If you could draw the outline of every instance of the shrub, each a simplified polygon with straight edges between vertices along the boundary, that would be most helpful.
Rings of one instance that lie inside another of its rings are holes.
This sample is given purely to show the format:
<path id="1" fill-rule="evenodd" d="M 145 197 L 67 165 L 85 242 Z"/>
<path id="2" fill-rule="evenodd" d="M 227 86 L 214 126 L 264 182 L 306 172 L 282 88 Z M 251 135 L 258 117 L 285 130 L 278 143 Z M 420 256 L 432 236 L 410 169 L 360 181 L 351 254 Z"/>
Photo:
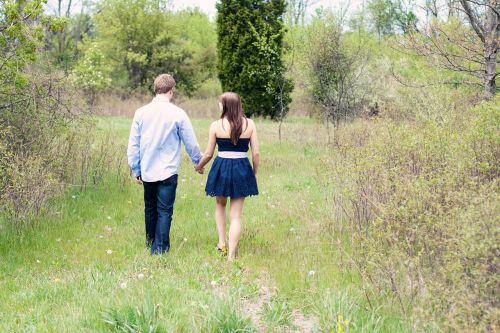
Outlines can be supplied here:
<path id="1" fill-rule="evenodd" d="M 486 332 L 498 329 L 499 304 L 495 290 L 500 286 L 499 274 L 498 226 L 500 211 L 499 201 L 500 139 L 498 132 L 500 121 L 500 108 L 497 100 L 482 104 L 463 114 L 454 113 L 441 123 L 423 120 L 411 122 L 396 123 L 386 120 L 371 125 L 364 122 L 338 134 L 338 147 L 342 155 L 341 163 L 333 165 L 331 173 L 337 181 L 334 205 L 339 242 L 350 249 L 350 264 L 358 270 L 368 291 L 368 297 L 393 297 L 401 312 L 408 316 L 415 316 L 418 328 L 424 331 L 437 322 L 454 331 L 470 330 Z"/>

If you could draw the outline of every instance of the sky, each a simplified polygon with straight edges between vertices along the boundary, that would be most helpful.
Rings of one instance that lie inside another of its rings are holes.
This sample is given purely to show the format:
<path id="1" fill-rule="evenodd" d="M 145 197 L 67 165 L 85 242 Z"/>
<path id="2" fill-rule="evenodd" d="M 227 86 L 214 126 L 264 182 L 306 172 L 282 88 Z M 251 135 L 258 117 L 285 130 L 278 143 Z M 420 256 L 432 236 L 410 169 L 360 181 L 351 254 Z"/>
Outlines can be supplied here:
<path id="1" fill-rule="evenodd" d="M 212 18 L 215 17 L 216 12 L 215 7 L 216 0 L 172 0 L 174 9 L 182 9 L 192 7 L 198 7 Z M 343 3 L 345 4 L 350 1 L 342 0 L 319 0 L 315 5 L 310 8 L 310 11 L 313 12 L 315 8 L 318 8 L 322 6 L 326 8 L 338 8 Z M 351 6 L 349 6 L 353 8 L 357 7 L 362 4 L 363 0 L 350 0 Z"/>
<path id="2" fill-rule="evenodd" d="M 179 10 L 187 8 L 199 7 L 201 10 L 209 15 L 209 17 L 214 18 L 216 13 L 215 4 L 217 0 L 172 0 L 173 10 Z M 363 0 L 318 0 L 316 4 L 310 8 L 310 13 L 314 12 L 315 8 L 321 7 L 338 9 L 341 4 L 351 3 L 350 8 L 354 9 L 358 7 L 362 4 Z M 45 7 L 47 12 L 51 13 L 55 13 L 57 8 L 58 0 L 49 0 Z M 82 2 L 86 0 L 72 0 L 72 12 L 77 13 L 80 11 Z M 68 0 L 63 0 L 63 8 L 65 8 Z"/>
<path id="3" fill-rule="evenodd" d="M 309 14 L 313 14 L 316 8 L 323 7 L 326 9 L 333 9 L 336 13 L 341 8 L 345 8 L 349 3 L 347 14 L 351 14 L 360 8 L 365 1 L 366 4 L 369 0 L 316 0 L 315 5 L 311 6 L 309 10 Z M 197 7 L 201 9 L 204 12 L 208 14 L 211 19 L 215 19 L 216 12 L 215 5 L 217 0 L 170 0 L 174 10 L 178 10 Z M 58 0 L 49 0 L 45 7 L 47 12 L 53 14 L 56 12 Z M 72 0 L 72 13 L 79 13 L 83 2 L 88 0 Z M 425 0 L 416 0 L 416 3 L 421 5 L 425 4 Z M 64 9 L 69 0 L 63 0 L 63 7 Z M 425 13 L 417 13 L 417 16 L 424 18 Z"/>

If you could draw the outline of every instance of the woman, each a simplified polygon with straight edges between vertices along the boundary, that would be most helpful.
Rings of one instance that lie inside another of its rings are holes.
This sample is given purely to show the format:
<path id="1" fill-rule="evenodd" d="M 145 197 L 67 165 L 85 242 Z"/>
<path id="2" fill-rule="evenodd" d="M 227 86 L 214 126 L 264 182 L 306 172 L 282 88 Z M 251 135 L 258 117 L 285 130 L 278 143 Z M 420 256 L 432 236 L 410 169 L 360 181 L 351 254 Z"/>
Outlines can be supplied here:
<path id="1" fill-rule="evenodd" d="M 226 208 L 227 198 L 230 197 L 230 220 L 228 261 L 232 261 L 236 255 L 238 242 L 240 237 L 240 226 L 243 207 L 245 197 L 258 194 L 256 177 L 259 164 L 259 146 L 255 124 L 252 120 L 246 118 L 243 112 L 240 96 L 236 93 L 226 92 L 220 98 L 219 105 L 221 112 L 221 118 L 210 125 L 208 144 L 206 151 L 196 168 L 196 172 L 203 173 L 203 169 L 213 156 L 216 144 L 218 148 L 218 154 L 212 165 L 208 177 L 205 191 L 208 195 L 216 197 L 216 203 L 215 216 L 219 240 L 217 246 L 218 251 L 226 255 Z M 252 167 L 247 157 L 249 145 L 252 151 Z"/>

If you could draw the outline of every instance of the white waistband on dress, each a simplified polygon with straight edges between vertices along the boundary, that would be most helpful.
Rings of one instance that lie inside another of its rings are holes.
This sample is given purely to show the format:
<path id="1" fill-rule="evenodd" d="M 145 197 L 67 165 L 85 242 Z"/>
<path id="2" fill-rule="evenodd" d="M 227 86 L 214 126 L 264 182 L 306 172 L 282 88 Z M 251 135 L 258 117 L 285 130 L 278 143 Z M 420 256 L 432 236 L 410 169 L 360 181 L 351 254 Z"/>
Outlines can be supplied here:
<path id="1" fill-rule="evenodd" d="M 228 151 L 219 151 L 218 153 L 218 157 L 225 158 L 235 159 L 242 158 L 247 158 L 248 156 L 247 152 Z"/>

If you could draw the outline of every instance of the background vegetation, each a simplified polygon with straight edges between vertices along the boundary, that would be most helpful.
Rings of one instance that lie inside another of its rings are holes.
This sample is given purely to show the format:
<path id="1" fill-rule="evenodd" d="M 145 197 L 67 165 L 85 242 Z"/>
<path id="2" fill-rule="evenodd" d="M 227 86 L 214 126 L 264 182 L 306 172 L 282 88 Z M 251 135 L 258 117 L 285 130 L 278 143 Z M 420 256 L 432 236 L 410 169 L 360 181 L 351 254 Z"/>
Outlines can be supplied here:
<path id="1" fill-rule="evenodd" d="M 77 6 L 67 1 L 55 1 L 55 10 L 50 12 L 41 0 L 0 0 L 0 330 L 176 332 L 292 331 L 353 332 L 487 332 L 499 331 L 499 218 L 500 102 L 496 85 L 500 23 L 497 0 L 443 1 L 370 0 L 365 6 L 312 9 L 317 0 L 301 0 L 257 1 L 263 7 L 247 14 L 257 21 L 267 16 L 258 29 L 234 21 L 235 6 L 252 5 L 252 1 L 219 1 L 219 16 L 214 21 L 197 9 L 176 11 L 168 1 L 101 0 Z M 218 116 L 217 98 L 224 84 L 223 56 L 231 56 L 232 43 L 242 42 L 242 50 L 251 55 L 245 65 L 264 83 L 233 87 L 245 96 L 258 96 L 267 82 L 274 82 L 264 90 L 270 99 L 261 110 L 247 100 L 248 113 L 255 115 L 262 143 L 263 166 L 259 178 L 260 196 L 247 201 L 240 261 L 229 266 L 212 250 L 216 240 L 212 218 L 212 201 L 203 196 L 204 178 L 192 173 L 184 156 L 172 234 L 176 245 L 168 256 L 152 259 L 143 248 L 141 190 L 129 180 L 124 154 L 131 116 L 137 107 L 151 100 L 151 81 L 160 72 L 172 72 L 179 83 L 175 101 L 189 112 L 202 147 L 210 121 Z M 238 36 L 228 33 L 238 27 Z"/>

